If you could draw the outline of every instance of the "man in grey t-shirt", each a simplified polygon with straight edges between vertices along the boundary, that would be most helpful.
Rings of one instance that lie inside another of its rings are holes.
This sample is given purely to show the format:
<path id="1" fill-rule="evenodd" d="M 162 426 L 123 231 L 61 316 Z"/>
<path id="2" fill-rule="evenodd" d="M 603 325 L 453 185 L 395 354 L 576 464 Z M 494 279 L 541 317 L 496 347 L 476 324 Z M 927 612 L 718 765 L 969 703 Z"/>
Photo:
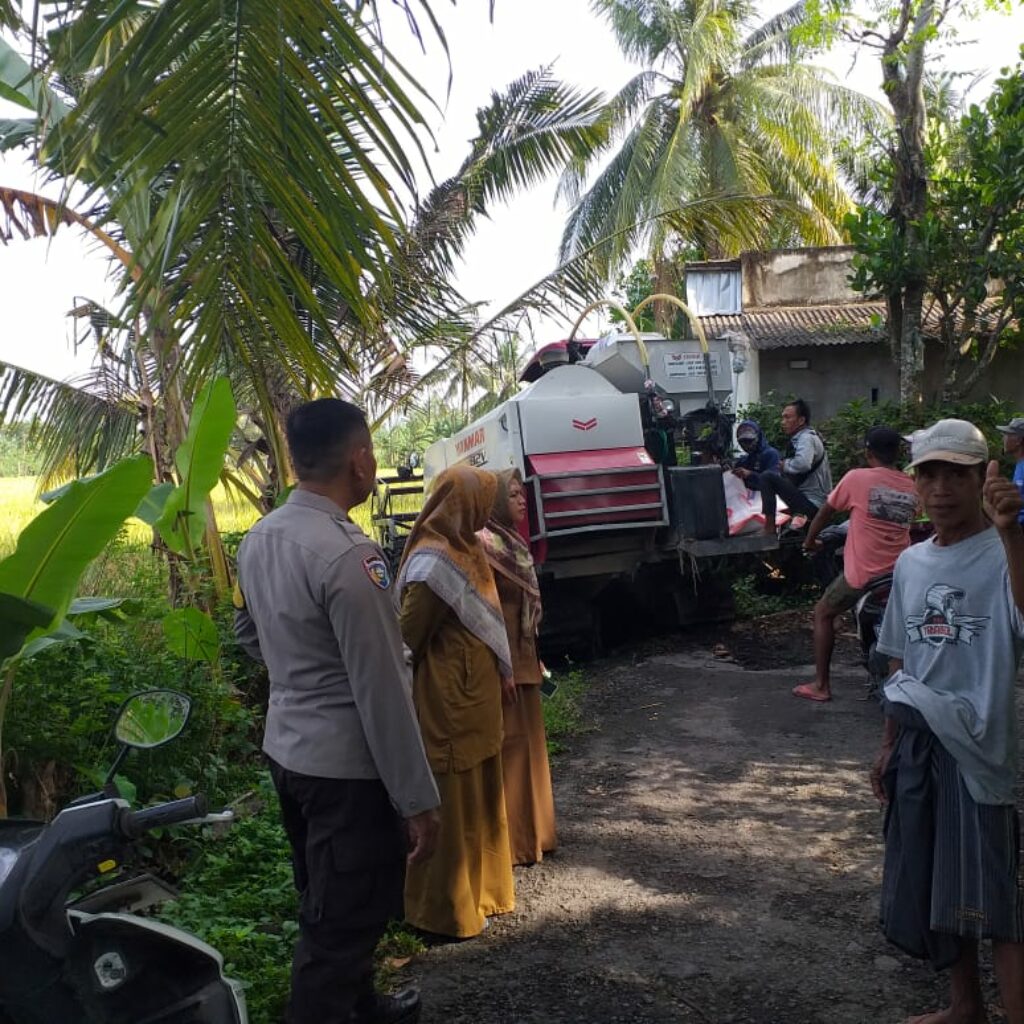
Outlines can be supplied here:
<path id="1" fill-rule="evenodd" d="M 933 539 L 908 548 L 899 558 L 877 649 L 891 657 L 892 675 L 884 689 L 886 718 L 882 750 L 871 773 L 877 797 L 888 805 L 881 917 L 886 936 L 904 951 L 951 970 L 952 1005 L 948 1010 L 914 1019 L 921 1024 L 980 1024 L 987 1019 L 978 980 L 978 942 L 991 938 L 1003 1007 L 1011 1024 L 1024 1024 L 1024 900 L 1018 880 L 1018 820 L 1014 802 L 1017 762 L 1015 681 L 1024 642 L 1024 537 L 1016 522 L 1023 501 L 1011 482 L 999 476 L 998 463 L 989 461 L 986 440 L 976 426 L 948 418 L 913 436 L 912 459 L 918 495 L 935 531 Z"/>
<path id="2" fill-rule="evenodd" d="M 392 997 L 374 992 L 372 955 L 389 919 L 403 916 L 404 865 L 430 857 L 437 837 L 439 796 L 424 748 L 411 695 L 411 677 L 400 635 L 391 569 L 380 549 L 349 519 L 348 510 L 364 502 L 375 484 L 376 464 L 366 418 L 357 407 L 337 399 L 323 399 L 295 408 L 287 422 L 288 445 L 299 482 L 285 504 L 257 523 L 243 540 L 238 555 L 239 591 L 236 632 L 244 649 L 267 665 L 270 689 L 264 744 L 292 851 L 295 882 L 301 896 L 299 936 L 294 955 L 287 1024 L 411 1024 L 419 1017 L 419 995 L 413 988 Z"/>
<path id="3" fill-rule="evenodd" d="M 803 399 L 795 399 L 784 406 L 781 417 L 782 428 L 790 440 L 786 456 L 780 464 L 779 471 L 762 473 L 760 477 L 762 508 L 765 519 L 764 532 L 775 534 L 776 525 L 777 495 L 782 497 L 792 515 L 802 515 L 810 519 L 814 517 L 832 489 L 832 477 L 824 442 L 818 433 L 810 427 L 810 408 Z"/>

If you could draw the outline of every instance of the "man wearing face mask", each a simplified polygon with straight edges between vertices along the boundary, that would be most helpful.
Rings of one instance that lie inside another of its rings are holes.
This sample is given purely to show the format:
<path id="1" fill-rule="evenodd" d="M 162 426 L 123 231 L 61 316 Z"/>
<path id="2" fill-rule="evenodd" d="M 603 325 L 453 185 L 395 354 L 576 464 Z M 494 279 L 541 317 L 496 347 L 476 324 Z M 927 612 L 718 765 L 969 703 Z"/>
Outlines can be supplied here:
<path id="1" fill-rule="evenodd" d="M 748 490 L 756 491 L 760 489 L 760 474 L 767 472 L 777 472 L 780 461 L 780 455 L 777 449 L 768 444 L 763 431 L 756 421 L 747 419 L 740 422 L 736 430 L 737 442 L 745 455 L 734 464 L 732 472 L 743 480 Z"/>

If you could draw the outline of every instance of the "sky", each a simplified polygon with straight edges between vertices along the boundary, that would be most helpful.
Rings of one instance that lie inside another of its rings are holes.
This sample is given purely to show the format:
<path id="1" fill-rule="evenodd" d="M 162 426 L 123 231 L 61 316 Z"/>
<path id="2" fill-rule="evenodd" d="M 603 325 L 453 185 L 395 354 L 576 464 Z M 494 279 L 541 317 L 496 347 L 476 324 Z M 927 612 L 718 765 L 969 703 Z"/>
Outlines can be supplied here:
<path id="1" fill-rule="evenodd" d="M 638 70 L 624 60 L 607 26 L 590 11 L 588 0 L 496 0 L 493 22 L 489 19 L 485 0 L 459 0 L 457 8 L 441 0 L 432 5 L 441 17 L 451 54 L 452 85 L 448 90 L 449 66 L 436 40 L 425 34 L 427 53 L 422 53 L 401 17 L 384 5 L 384 29 L 396 55 L 434 96 L 440 108 L 427 113 L 437 150 L 427 149 L 434 176 L 438 181 L 451 174 L 463 160 L 475 131 L 475 112 L 496 91 L 531 69 L 553 63 L 556 76 L 579 87 L 613 93 Z M 91 351 L 72 351 L 73 328 L 66 315 L 84 296 L 107 305 L 116 304 L 116 289 L 101 251 L 76 232 L 61 230 L 52 240 L 14 241 L 0 248 L 0 283 L 4 313 L 0 329 L 0 359 L 61 379 L 70 379 L 88 369 Z M 471 241 L 456 283 L 465 297 L 499 308 L 554 268 L 566 209 L 554 207 L 555 181 L 551 180 L 492 212 Z M 961 29 L 960 43 L 944 58 L 943 66 L 966 71 L 993 71 L 1013 62 L 1024 35 L 1023 7 L 1011 15 L 988 14 Z M 817 62 L 853 87 L 880 99 L 877 56 L 845 50 L 817 58 Z M 0 185 L 41 190 L 30 169 L 19 157 L 0 154 Z M 564 331 L 555 321 L 536 321 L 527 347 L 539 346 L 563 336 Z M 19 113 L 0 102 L 0 117 Z M 774 3 L 761 7 L 767 17 L 781 7 Z M 984 84 L 971 96 L 979 98 L 987 91 Z"/>

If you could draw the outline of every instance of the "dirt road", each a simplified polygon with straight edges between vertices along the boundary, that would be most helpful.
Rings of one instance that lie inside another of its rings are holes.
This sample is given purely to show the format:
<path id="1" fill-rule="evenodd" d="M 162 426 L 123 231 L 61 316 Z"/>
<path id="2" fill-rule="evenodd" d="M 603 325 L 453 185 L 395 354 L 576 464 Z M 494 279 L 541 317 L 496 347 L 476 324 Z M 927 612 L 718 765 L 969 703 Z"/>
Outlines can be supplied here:
<path id="1" fill-rule="evenodd" d="M 561 844 L 558 855 L 533 868 L 516 869 L 518 910 L 499 919 L 478 940 L 430 949 L 404 972 L 424 990 L 424 1024 L 524 1024 L 705 1022 L 747 1024 L 898 1024 L 909 1012 L 932 1008 L 944 992 L 929 968 L 891 950 L 876 925 L 880 867 L 880 812 L 866 781 L 880 732 L 878 705 L 860 701 L 863 678 L 847 642 L 840 654 L 833 703 L 817 706 L 789 696 L 792 684 L 812 677 L 800 666 L 810 649 L 808 623 L 790 618 L 697 640 L 682 639 L 592 666 L 588 711 L 595 727 L 554 764 Z M 759 643 L 758 629 L 776 638 L 769 650 Z M 744 668 L 744 664 L 773 664 L 769 670 Z"/>

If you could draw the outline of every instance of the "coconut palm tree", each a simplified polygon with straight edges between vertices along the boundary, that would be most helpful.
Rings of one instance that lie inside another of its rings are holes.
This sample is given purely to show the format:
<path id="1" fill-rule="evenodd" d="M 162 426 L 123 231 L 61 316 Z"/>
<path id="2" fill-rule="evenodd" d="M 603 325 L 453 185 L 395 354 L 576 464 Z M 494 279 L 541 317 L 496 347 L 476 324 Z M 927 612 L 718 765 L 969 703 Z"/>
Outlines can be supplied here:
<path id="1" fill-rule="evenodd" d="M 466 360 L 473 361 L 475 307 L 456 292 L 449 280 L 466 241 L 487 207 L 542 179 L 570 159 L 583 157 L 600 136 L 594 126 L 604 97 L 562 85 L 543 67 L 494 94 L 478 116 L 480 132 L 460 170 L 416 204 L 406 222 L 389 225 L 394 243 L 375 276 L 365 272 L 357 305 L 311 245 L 300 216 L 318 217 L 318 203 L 301 195 L 284 211 L 254 190 L 250 206 L 235 214 L 252 233 L 252 256 L 272 280 L 241 271 L 225 280 L 220 266 L 200 267 L 205 238 L 197 235 L 175 260 L 154 252 L 147 232 L 169 186 L 166 174 L 158 179 L 148 202 L 106 204 L 86 215 L 34 194 L 0 188 L 0 235 L 45 235 L 65 225 L 81 227 L 106 245 L 135 283 L 143 282 L 143 308 L 106 316 L 102 364 L 85 384 L 88 397 L 12 366 L 0 366 L 0 397 L 14 409 L 45 400 L 48 472 L 81 468 L 89 459 L 65 460 L 88 413 L 91 433 L 103 430 L 111 443 L 90 443 L 89 468 L 99 468 L 134 438 L 123 430 L 123 411 L 140 404 L 138 374 L 111 390 L 107 359 L 146 369 L 155 358 L 153 391 L 165 418 L 167 391 L 216 372 L 227 373 L 248 424 L 264 434 L 268 469 L 280 484 L 286 467 L 279 427 L 290 405 L 319 391 L 341 391 L 365 403 L 374 419 L 416 385 L 409 352 L 418 347 L 466 348 Z M 79 109 L 31 77 L 31 70 L 0 42 L 0 75 L 10 69 L 6 85 L 34 107 L 44 95 L 49 116 L 29 118 L 0 138 L 0 148 L 61 133 Z M 239 321 L 205 334 L 206 302 L 246 314 Z M 262 241 L 273 250 L 277 269 L 259 258 Z M 153 276 L 150 262 L 163 266 L 163 275 Z M 186 303 L 190 309 L 183 321 L 174 319 Z M 275 97 L 263 116 L 275 117 Z M 134 189 L 131 174 L 122 187 Z M 333 255 L 355 259 L 352 251 Z"/>
<path id="2" fill-rule="evenodd" d="M 674 246 L 700 249 L 708 258 L 732 255 L 742 248 L 786 240 L 823 244 L 839 241 L 841 217 L 851 208 L 832 154 L 832 140 L 859 134 L 882 118 L 880 107 L 830 78 L 829 72 L 802 62 L 796 32 L 805 14 L 802 1 L 759 26 L 754 24 L 755 7 L 751 0 L 593 0 L 592 7 L 607 19 L 625 55 L 645 67 L 607 104 L 608 141 L 600 156 L 608 165 L 587 185 L 597 156 L 569 166 L 560 187 L 572 206 L 561 244 L 565 259 L 601 238 L 620 232 L 621 243 L 610 252 L 606 271 L 612 274 L 638 245 L 647 244 L 657 273 Z M 713 216 L 683 221 L 665 213 L 682 202 L 703 197 L 721 201 Z M 755 197 L 771 200 L 766 206 L 749 203 Z"/>

